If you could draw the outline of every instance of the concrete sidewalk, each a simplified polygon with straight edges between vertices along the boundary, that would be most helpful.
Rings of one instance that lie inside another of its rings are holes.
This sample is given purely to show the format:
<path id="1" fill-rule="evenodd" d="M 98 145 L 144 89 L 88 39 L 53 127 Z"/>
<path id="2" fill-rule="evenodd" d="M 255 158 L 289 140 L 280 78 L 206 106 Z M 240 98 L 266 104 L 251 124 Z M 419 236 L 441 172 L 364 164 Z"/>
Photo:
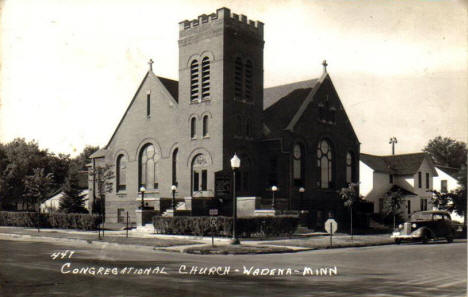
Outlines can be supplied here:
<path id="1" fill-rule="evenodd" d="M 330 248 L 330 237 L 321 233 L 312 233 L 292 238 L 266 239 L 241 239 L 241 245 L 230 245 L 230 238 L 214 237 L 214 248 L 211 237 L 203 237 L 176 235 L 151 234 L 130 230 L 126 238 L 126 231 L 106 231 L 104 237 L 99 240 L 97 231 L 83 231 L 59 229 L 43 229 L 39 232 L 34 228 L 11 227 L 0 227 L 0 239 L 57 242 L 65 242 L 76 244 L 92 245 L 109 248 L 128 248 L 132 249 L 139 248 L 171 252 L 203 254 L 254 254 L 294 252 Z M 394 243 L 389 235 L 360 235 L 352 237 L 344 234 L 337 234 L 333 239 L 333 248 L 346 247 L 356 247 L 389 244 Z"/>

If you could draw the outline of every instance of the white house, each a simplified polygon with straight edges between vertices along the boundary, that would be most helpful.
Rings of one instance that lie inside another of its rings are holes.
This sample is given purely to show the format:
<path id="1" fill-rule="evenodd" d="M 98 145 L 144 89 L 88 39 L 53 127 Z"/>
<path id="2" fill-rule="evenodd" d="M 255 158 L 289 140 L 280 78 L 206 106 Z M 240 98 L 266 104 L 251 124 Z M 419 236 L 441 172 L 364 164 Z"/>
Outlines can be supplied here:
<path id="1" fill-rule="evenodd" d="M 436 166 L 435 168 L 438 176 L 434 177 L 433 184 L 433 189 L 441 193 L 447 193 L 455 190 L 461 187 L 460 186 L 456 177 L 457 172 L 458 174 L 458 169 L 450 167 Z M 454 212 L 451 213 L 452 220 L 463 222 L 463 217 L 458 215 Z"/>
<path id="2" fill-rule="evenodd" d="M 431 209 L 431 201 L 433 185 L 433 177 L 438 176 L 436 169 L 429 156 L 424 153 L 419 153 L 384 156 L 378 156 L 360 153 L 360 193 L 365 199 L 374 203 L 374 213 L 379 213 L 383 212 L 384 204 L 384 200 L 388 192 L 400 190 L 403 194 L 403 205 L 401 211 L 401 215 L 406 219 L 415 211 Z"/>
<path id="3" fill-rule="evenodd" d="M 60 206 L 60 202 L 63 196 L 64 191 L 62 191 L 43 202 L 40 206 L 40 211 L 44 213 L 47 213 L 58 210 Z M 89 210 L 88 205 L 88 192 L 90 192 L 86 189 L 81 192 L 81 195 L 85 195 L 84 199 L 85 201 L 84 207 Z"/>

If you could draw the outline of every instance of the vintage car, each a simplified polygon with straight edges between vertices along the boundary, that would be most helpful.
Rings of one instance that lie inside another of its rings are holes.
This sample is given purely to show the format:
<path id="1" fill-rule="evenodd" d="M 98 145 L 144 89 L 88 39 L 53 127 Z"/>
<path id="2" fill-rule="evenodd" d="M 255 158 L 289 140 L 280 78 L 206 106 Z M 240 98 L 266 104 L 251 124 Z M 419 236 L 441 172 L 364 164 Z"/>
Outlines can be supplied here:
<path id="1" fill-rule="evenodd" d="M 394 231 L 391 237 L 395 240 L 395 243 L 399 244 L 403 241 L 419 241 L 426 243 L 432 239 L 446 239 L 449 243 L 453 241 L 454 235 L 451 218 L 449 213 L 445 211 L 422 211 L 418 212 L 415 212 L 411 217 L 410 221 L 399 225 L 397 230 Z"/>

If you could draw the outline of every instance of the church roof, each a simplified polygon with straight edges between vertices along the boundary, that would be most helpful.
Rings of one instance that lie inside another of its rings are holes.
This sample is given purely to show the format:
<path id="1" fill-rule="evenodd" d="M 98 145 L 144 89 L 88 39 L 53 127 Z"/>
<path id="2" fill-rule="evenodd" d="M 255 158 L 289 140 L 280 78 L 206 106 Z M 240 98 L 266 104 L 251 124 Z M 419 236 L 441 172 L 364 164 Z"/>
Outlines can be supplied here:
<path id="1" fill-rule="evenodd" d="M 280 100 L 292 92 L 297 89 L 311 88 L 320 80 L 316 79 L 310 79 L 312 80 L 307 80 L 293 83 L 276 86 L 264 89 L 264 109 L 266 109 Z"/>
<path id="2" fill-rule="evenodd" d="M 157 77 L 165 87 L 175 100 L 178 102 L 178 81 L 173 80 L 159 76 L 157 76 Z"/>
<path id="3" fill-rule="evenodd" d="M 416 153 L 395 155 L 385 156 L 378 156 L 361 153 L 360 156 L 360 160 L 373 169 L 378 172 L 401 175 L 415 175 L 425 158 L 428 162 L 432 169 L 433 176 L 438 176 L 431 161 L 429 157 L 424 153 Z"/>

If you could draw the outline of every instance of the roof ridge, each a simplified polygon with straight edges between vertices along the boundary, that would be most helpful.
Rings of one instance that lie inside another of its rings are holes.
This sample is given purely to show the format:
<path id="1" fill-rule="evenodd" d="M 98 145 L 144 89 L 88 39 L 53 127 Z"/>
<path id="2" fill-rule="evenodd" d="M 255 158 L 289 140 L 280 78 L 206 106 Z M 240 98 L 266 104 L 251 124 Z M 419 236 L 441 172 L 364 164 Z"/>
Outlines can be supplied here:
<path id="1" fill-rule="evenodd" d="M 312 78 L 310 79 L 309 79 L 298 81 L 287 83 L 276 85 L 268 87 L 264 87 L 264 89 L 273 89 L 271 88 L 281 87 L 289 85 L 304 83 L 310 81 L 315 81 L 321 79 L 319 78 Z"/>

